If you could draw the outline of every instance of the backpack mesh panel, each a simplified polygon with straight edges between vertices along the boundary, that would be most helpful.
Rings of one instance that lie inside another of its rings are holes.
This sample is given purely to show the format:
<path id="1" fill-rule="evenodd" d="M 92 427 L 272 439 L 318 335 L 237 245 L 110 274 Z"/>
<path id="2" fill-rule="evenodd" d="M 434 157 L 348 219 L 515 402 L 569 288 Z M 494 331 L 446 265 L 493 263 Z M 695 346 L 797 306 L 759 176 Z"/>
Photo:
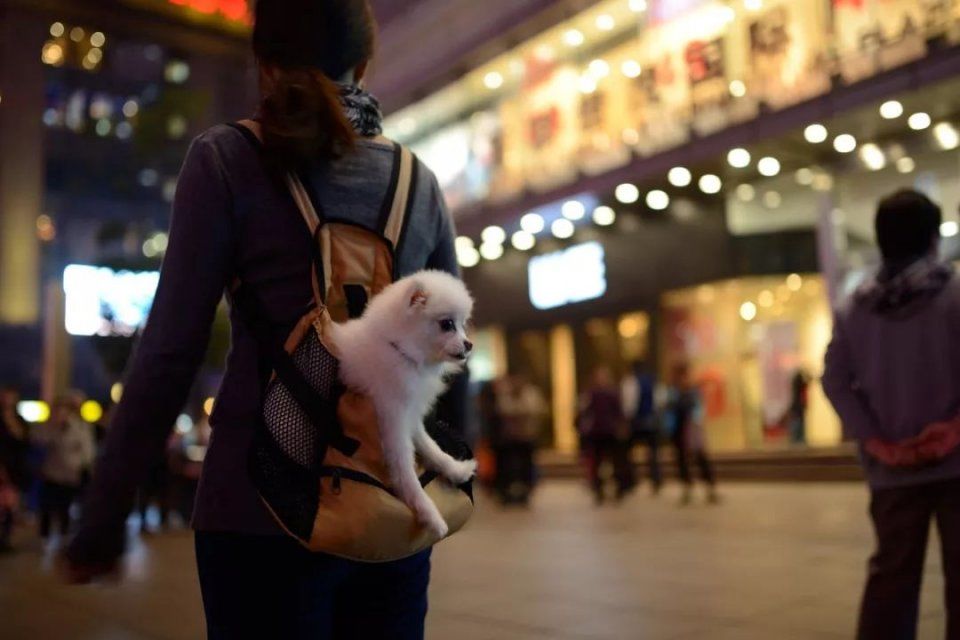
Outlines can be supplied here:
<path id="1" fill-rule="evenodd" d="M 315 469 L 318 465 L 318 429 L 326 425 L 313 425 L 308 417 L 282 382 L 277 379 L 267 392 L 264 404 L 264 420 L 267 430 L 281 451 L 292 460 L 306 469 Z M 323 346 L 315 332 L 310 330 L 292 355 L 295 365 L 318 394 L 329 399 L 338 374 L 337 362 L 333 355 Z"/>
<path id="2" fill-rule="evenodd" d="M 317 474 L 292 461 L 277 445 L 265 430 L 260 430 L 256 436 L 249 461 L 251 477 L 260 494 L 285 529 L 303 542 L 309 541 L 319 504 Z"/>

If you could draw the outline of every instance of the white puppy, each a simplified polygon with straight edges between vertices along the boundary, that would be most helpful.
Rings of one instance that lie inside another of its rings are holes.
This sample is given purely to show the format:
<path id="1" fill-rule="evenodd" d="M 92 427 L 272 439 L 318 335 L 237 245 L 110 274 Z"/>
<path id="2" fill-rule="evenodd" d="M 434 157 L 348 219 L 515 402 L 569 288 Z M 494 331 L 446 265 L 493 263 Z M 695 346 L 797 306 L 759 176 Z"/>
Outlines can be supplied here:
<path id="1" fill-rule="evenodd" d="M 415 452 L 423 464 L 456 484 L 467 482 L 476 474 L 476 460 L 458 461 L 443 451 L 427 433 L 423 421 L 446 386 L 445 377 L 462 369 L 473 347 L 466 334 L 465 325 L 472 312 L 473 300 L 462 282 L 449 274 L 437 271 L 421 271 L 389 286 L 371 300 L 362 317 L 345 323 L 332 325 L 330 335 L 341 365 L 340 376 L 345 385 L 370 397 L 377 411 L 383 454 L 391 475 L 392 484 L 400 499 L 412 509 L 420 522 L 439 538 L 447 535 L 448 527 L 436 506 L 420 485 L 415 466 Z"/>

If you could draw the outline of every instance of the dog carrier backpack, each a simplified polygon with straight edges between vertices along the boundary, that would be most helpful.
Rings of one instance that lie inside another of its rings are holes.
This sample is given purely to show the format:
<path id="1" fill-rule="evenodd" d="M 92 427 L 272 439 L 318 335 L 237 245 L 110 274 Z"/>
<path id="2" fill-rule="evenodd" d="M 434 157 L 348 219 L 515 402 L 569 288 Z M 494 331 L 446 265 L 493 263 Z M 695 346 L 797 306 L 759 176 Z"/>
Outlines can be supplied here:
<path id="1" fill-rule="evenodd" d="M 417 181 L 416 160 L 408 150 L 383 139 L 376 140 L 393 149 L 394 161 L 390 183 L 376 231 L 322 213 L 295 172 L 286 176 L 286 186 L 313 239 L 314 263 L 311 272 L 314 304 L 285 340 L 272 335 L 255 294 L 240 283 L 230 297 L 256 337 L 261 354 L 272 370 L 263 395 L 261 423 L 250 452 L 249 467 L 252 479 L 263 502 L 283 529 L 309 550 L 366 562 L 384 562 L 411 556 L 439 541 L 416 521 L 413 511 L 395 496 L 381 449 L 376 411 L 370 399 L 344 388 L 338 377 L 338 360 L 328 337 L 329 324 L 360 316 L 370 298 L 397 279 L 396 248 L 401 244 Z M 461 529 L 473 512 L 472 483 L 455 488 L 431 471 L 421 474 L 421 483 L 442 514 L 451 534 Z M 470 459 L 470 448 L 442 423 L 428 419 L 428 430 L 439 445 L 457 459 Z M 258 123 L 247 120 L 235 126 L 260 150 Z"/>

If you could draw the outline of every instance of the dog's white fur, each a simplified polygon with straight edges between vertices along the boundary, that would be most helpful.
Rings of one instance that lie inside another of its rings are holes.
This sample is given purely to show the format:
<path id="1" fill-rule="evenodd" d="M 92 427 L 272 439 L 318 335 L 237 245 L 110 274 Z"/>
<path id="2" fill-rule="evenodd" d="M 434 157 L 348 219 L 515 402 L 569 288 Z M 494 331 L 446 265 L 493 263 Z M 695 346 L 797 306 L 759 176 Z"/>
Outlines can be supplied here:
<path id="1" fill-rule="evenodd" d="M 340 378 L 346 386 L 371 398 L 378 415 L 382 448 L 394 489 L 401 500 L 413 510 L 419 522 L 440 539 L 448 533 L 448 527 L 436 506 L 421 486 L 416 472 L 415 453 L 419 455 L 423 464 L 456 484 L 467 482 L 476 474 L 476 460 L 458 461 L 443 451 L 427 433 L 423 421 L 446 386 L 445 377 L 461 370 L 472 348 L 464 328 L 472 313 L 473 301 L 463 282 L 449 274 L 437 271 L 421 271 L 389 286 L 373 298 L 361 317 L 342 324 L 332 324 L 329 335 L 340 362 Z"/>

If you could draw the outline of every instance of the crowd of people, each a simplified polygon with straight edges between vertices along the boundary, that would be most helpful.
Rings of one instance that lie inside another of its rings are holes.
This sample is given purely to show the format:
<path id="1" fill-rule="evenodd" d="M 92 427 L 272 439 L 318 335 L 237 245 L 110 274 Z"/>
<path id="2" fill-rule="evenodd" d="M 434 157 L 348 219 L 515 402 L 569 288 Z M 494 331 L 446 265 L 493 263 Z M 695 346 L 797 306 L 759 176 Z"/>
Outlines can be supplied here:
<path id="1" fill-rule="evenodd" d="M 42 423 L 30 424 L 18 412 L 20 394 L 14 386 L 0 388 L 0 554 L 14 551 L 13 534 L 17 525 L 27 528 L 34 522 L 38 536 L 45 541 L 54 538 L 63 541 L 70 533 L 72 519 L 90 479 L 107 424 L 107 416 L 96 423 L 86 422 L 81 415 L 81 407 L 86 399 L 82 393 L 73 391 L 57 398 L 51 405 L 49 419 Z M 138 512 L 141 531 L 148 532 L 148 508 L 155 506 L 159 514 L 159 525 L 164 527 L 171 512 L 178 512 L 185 521 L 189 517 L 193 494 L 202 458 L 204 433 L 209 437 L 209 427 L 200 426 L 189 433 L 176 432 L 170 439 L 169 456 L 155 466 L 144 485 L 139 488 L 133 510 Z"/>
<path id="2" fill-rule="evenodd" d="M 635 362 L 618 383 L 610 368 L 599 367 L 593 371 L 588 385 L 579 398 L 576 424 L 579 440 L 580 461 L 590 489 L 598 506 L 610 498 L 619 503 L 639 485 L 638 466 L 634 464 L 634 450 L 646 449 L 645 463 L 653 495 L 659 495 L 664 483 L 661 455 L 663 445 L 670 445 L 682 487 L 681 504 L 689 504 L 693 497 L 694 479 L 690 463 L 695 464 L 706 491 L 706 500 L 713 505 L 719 501 L 714 470 L 708 455 L 704 436 L 702 401 L 688 363 L 675 364 L 668 384 L 660 384 L 645 362 Z M 537 476 L 534 452 L 548 430 L 549 409 L 541 390 L 524 375 L 510 375 L 482 384 L 478 396 L 478 410 L 483 440 L 492 458 L 487 479 L 502 505 L 528 504 Z"/>
<path id="3" fill-rule="evenodd" d="M 607 461 L 612 469 L 615 502 L 621 500 L 637 486 L 638 481 L 632 453 L 638 447 L 647 449 L 646 463 L 653 495 L 659 494 L 664 481 L 660 457 L 661 445 L 668 442 L 673 450 L 678 476 L 683 488 L 681 504 L 686 505 L 692 501 L 694 481 L 690 468 L 691 459 L 696 465 L 706 489 L 706 500 L 713 505 L 719 501 L 713 467 L 708 456 L 704 431 L 702 400 L 688 363 L 680 362 L 672 367 L 670 379 L 666 385 L 660 385 L 645 363 L 637 361 L 617 385 L 609 369 L 601 367 L 594 371 L 590 388 L 581 397 L 577 425 L 581 443 L 581 453 L 596 503 L 602 504 L 607 496 L 602 464 Z"/>

